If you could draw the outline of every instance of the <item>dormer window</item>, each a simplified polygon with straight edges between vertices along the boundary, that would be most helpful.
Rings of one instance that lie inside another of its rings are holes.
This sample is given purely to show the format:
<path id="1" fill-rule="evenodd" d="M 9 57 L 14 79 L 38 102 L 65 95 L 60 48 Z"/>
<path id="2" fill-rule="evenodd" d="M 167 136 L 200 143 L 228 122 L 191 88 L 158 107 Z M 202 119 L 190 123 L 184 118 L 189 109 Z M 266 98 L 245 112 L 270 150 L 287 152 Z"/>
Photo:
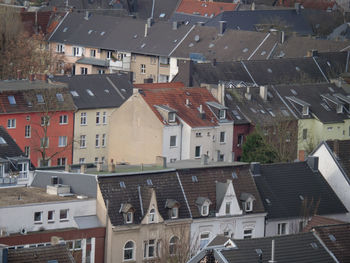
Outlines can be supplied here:
<path id="1" fill-rule="evenodd" d="M 225 213 L 227 215 L 231 214 L 231 202 L 226 202 Z"/>
<path id="2" fill-rule="evenodd" d="M 127 212 L 126 217 L 126 223 L 128 224 L 133 223 L 133 213 L 134 212 L 131 211 Z"/>
<path id="3" fill-rule="evenodd" d="M 209 207 L 211 203 L 211 202 L 208 198 L 204 197 L 198 197 L 196 201 L 196 203 L 199 209 L 199 211 L 202 217 L 203 216 L 208 216 L 209 214 Z"/>
<path id="4" fill-rule="evenodd" d="M 152 208 L 149 213 L 149 223 L 154 223 L 155 221 L 155 210 L 156 209 Z"/>
<path id="5" fill-rule="evenodd" d="M 245 211 L 247 212 L 251 212 L 253 209 L 253 202 L 252 201 L 249 201 L 245 202 Z"/>
<path id="6" fill-rule="evenodd" d="M 130 203 L 123 203 L 120 208 L 119 213 L 123 213 L 124 221 L 127 224 L 132 224 L 134 219 L 134 215 L 135 209 L 133 207 Z"/>
<path id="7" fill-rule="evenodd" d="M 225 119 L 226 119 L 226 110 L 222 110 L 224 109 L 220 110 L 219 111 L 219 118 L 220 120 Z"/>
<path id="8" fill-rule="evenodd" d="M 175 122 L 176 118 L 176 113 L 174 112 L 169 112 L 168 115 L 168 122 L 170 123 L 171 122 Z"/>
<path id="9" fill-rule="evenodd" d="M 171 210 L 171 219 L 179 218 L 178 217 L 178 207 L 173 207 Z"/>
<path id="10" fill-rule="evenodd" d="M 169 209 L 169 218 L 174 219 L 178 218 L 179 209 L 180 203 L 173 199 L 167 199 L 165 204 L 165 208 Z"/>
<path id="11" fill-rule="evenodd" d="M 245 212 L 252 212 L 253 210 L 253 203 L 255 199 L 255 198 L 252 194 L 246 193 L 242 193 L 240 197 L 240 200 L 243 202 L 242 205 Z"/>
<path id="12" fill-rule="evenodd" d="M 204 204 L 202 205 L 201 214 L 203 216 L 208 216 L 209 212 L 209 204 Z"/>

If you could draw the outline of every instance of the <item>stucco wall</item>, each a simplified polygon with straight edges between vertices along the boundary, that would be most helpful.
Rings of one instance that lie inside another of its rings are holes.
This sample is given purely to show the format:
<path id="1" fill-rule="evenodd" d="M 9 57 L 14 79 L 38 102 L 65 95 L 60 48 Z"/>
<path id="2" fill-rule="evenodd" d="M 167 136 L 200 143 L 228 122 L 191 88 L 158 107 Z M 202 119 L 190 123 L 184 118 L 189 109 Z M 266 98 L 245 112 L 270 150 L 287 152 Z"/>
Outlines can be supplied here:
<path id="1" fill-rule="evenodd" d="M 180 154 L 182 146 L 182 141 L 181 134 L 182 136 L 181 129 L 181 124 L 179 125 L 165 126 L 163 132 L 164 130 L 163 141 L 163 156 L 167 157 L 167 161 L 168 163 L 172 159 L 180 160 L 181 155 Z M 170 137 L 172 136 L 176 136 L 176 146 L 170 146 Z"/>

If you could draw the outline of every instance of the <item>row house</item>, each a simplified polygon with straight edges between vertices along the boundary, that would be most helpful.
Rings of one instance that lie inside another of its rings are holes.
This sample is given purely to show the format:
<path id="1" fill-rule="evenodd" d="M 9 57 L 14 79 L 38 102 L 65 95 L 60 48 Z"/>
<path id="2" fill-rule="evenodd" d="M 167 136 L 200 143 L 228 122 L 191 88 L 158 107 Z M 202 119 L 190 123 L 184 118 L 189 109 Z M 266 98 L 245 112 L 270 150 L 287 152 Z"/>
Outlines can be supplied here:
<path id="1" fill-rule="evenodd" d="M 170 83 L 166 84 L 145 84 L 135 85 L 138 89 L 118 110 L 112 113 L 110 131 L 115 135 L 109 138 L 109 152 L 108 157 L 118 162 L 139 163 L 154 163 L 157 156 L 165 156 L 168 162 L 174 162 L 178 160 L 198 159 L 205 155 L 211 160 L 218 161 L 232 161 L 232 154 L 233 122 L 226 112 L 227 108 L 223 106 L 204 88 L 185 88 L 182 83 Z"/>
<path id="2" fill-rule="evenodd" d="M 103 163 L 107 161 L 108 147 L 108 138 L 110 133 L 113 134 L 113 130 L 110 131 L 110 119 L 113 112 L 119 107 L 132 95 L 133 87 L 130 82 L 128 74 L 120 74 L 88 75 L 83 75 L 67 77 L 68 76 L 57 76 L 50 80 L 56 83 L 65 83 L 67 84 L 76 109 L 74 113 L 74 133 L 73 160 L 73 164 L 82 163 Z"/>
<path id="3" fill-rule="evenodd" d="M 6 127 L 7 131 L 15 141 L 34 166 L 47 166 L 71 164 L 72 158 L 74 107 L 73 101 L 66 86 L 62 84 L 51 84 L 41 81 L 15 80 L 13 81 L 2 81 L 0 84 L 1 93 L 0 98 L 1 107 L 0 120 L 0 125 Z"/>
<path id="4" fill-rule="evenodd" d="M 177 262 L 185 259 L 194 254 L 218 234 L 224 234 L 228 236 L 242 239 L 247 238 L 260 237 L 264 236 L 264 218 L 266 214 L 248 166 L 227 166 L 223 167 L 209 167 L 182 169 L 177 170 L 173 169 L 163 171 L 107 175 L 98 175 L 97 214 L 106 227 L 107 242 L 106 253 L 106 262 L 121 262 L 125 261 L 146 262 L 169 259 Z"/>
<path id="5" fill-rule="evenodd" d="M 97 74 L 112 73 L 122 71 L 132 72 L 134 82 L 138 83 L 151 82 L 166 82 L 171 79 L 169 54 L 192 28 L 191 26 L 181 25 L 177 23 L 161 22 L 153 23 L 150 18 L 146 21 L 127 17 L 116 17 L 99 15 L 86 13 L 74 13 L 67 13 L 48 40 L 50 44 L 51 51 L 56 54 L 59 59 L 57 65 L 58 73 L 78 74 Z"/>

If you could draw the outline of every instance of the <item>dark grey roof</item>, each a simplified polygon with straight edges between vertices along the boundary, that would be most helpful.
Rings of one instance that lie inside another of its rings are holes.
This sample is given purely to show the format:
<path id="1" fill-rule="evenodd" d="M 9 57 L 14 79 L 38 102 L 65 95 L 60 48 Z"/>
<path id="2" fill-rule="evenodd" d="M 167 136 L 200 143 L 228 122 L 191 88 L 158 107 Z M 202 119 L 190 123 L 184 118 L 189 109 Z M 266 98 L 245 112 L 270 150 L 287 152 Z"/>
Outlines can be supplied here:
<path id="1" fill-rule="evenodd" d="M 107 60 L 92 58 L 86 57 L 84 57 L 80 59 L 75 62 L 75 63 L 80 64 L 86 64 L 91 65 L 104 67 L 108 67 L 109 65 L 108 66 L 108 62 Z"/>
<path id="2" fill-rule="evenodd" d="M 278 21 L 283 24 L 292 32 L 296 32 L 302 35 L 308 35 L 313 33 L 311 26 L 306 19 L 302 13 L 298 15 L 294 9 L 287 10 L 258 10 L 250 11 L 252 10 L 242 11 L 227 11 L 223 12 L 215 17 L 213 19 L 206 23 L 206 26 L 212 26 L 219 27 L 219 21 L 227 21 L 226 28 L 245 30 L 252 31 L 257 31 L 256 24 L 266 24 L 273 21 Z"/>
<path id="3" fill-rule="evenodd" d="M 303 217 L 303 203 L 311 207 L 309 213 L 315 213 L 319 215 L 347 213 L 347 211 L 345 207 L 319 172 L 313 172 L 306 162 L 297 162 L 295 163 L 285 163 L 265 165 L 261 165 L 261 175 L 254 178 L 265 207 L 268 213 L 267 217 L 273 219 Z"/>
<path id="4" fill-rule="evenodd" d="M 137 16 L 142 19 L 146 19 L 152 16 L 152 8 L 153 10 L 153 18 L 155 21 L 162 20 L 169 20 L 172 14 L 175 10 L 180 0 L 163 0 L 159 1 L 145 0 L 138 0 L 137 3 L 138 9 L 137 7 L 136 13 L 137 11 Z"/>
<path id="5" fill-rule="evenodd" d="M 323 263 L 336 262 L 314 235 L 313 233 L 303 233 L 299 234 L 271 237 L 238 240 L 232 240 L 239 248 L 226 249 L 219 251 L 227 261 L 229 263 L 235 263 L 258 262 L 259 257 L 258 254 L 260 248 L 263 256 L 263 262 L 266 263 L 271 259 L 271 248 L 272 240 L 275 240 L 275 260 L 279 263 L 291 263 L 289 262 L 299 263 L 316 262 Z"/>
<path id="6" fill-rule="evenodd" d="M 337 113 L 337 107 L 336 103 L 342 104 L 342 101 L 338 100 L 339 95 L 337 94 L 342 94 L 346 100 L 348 94 L 341 88 L 329 83 L 321 83 L 317 84 L 289 85 L 278 85 L 273 87 L 281 96 L 285 103 L 289 108 L 293 110 L 294 114 L 300 119 L 316 118 L 320 121 L 324 123 L 338 123 L 350 118 L 349 112 L 348 114 L 344 108 L 342 113 Z M 299 99 L 308 104 L 310 115 L 303 116 L 301 106 L 298 105 L 298 101 L 289 98 L 294 97 L 297 99 Z M 345 107 L 346 109 L 346 104 L 347 103 L 343 102 Z"/>
<path id="7" fill-rule="evenodd" d="M 7 132 L 5 128 L 2 126 L 0 126 L 0 137 L 1 137 L 5 140 L 6 144 L 1 144 L 0 142 L 0 158 L 6 159 L 9 157 L 17 157 L 24 156 L 24 154 L 20 148 L 12 138 Z"/>
<path id="8" fill-rule="evenodd" d="M 123 214 L 120 213 L 121 204 L 127 203 L 131 204 L 135 210 L 134 215 L 134 223 L 139 224 L 143 218 L 142 211 L 146 212 L 149 206 L 149 202 L 151 197 L 151 190 L 154 189 L 157 198 L 158 210 L 164 220 L 170 219 L 169 210 L 165 205 L 167 199 L 175 199 L 179 204 L 179 219 L 190 218 L 190 211 L 189 211 L 175 171 L 163 171 L 159 172 L 148 172 L 136 174 L 123 174 L 107 176 L 99 176 L 98 179 L 99 186 L 104 200 L 109 200 L 109 210 L 108 212 L 112 225 L 116 226 L 124 224 Z M 125 188 L 122 186 L 124 182 Z M 149 182 L 153 183 L 150 186 Z M 147 182 L 148 179 L 152 180 Z"/>
<path id="9" fill-rule="evenodd" d="M 182 23 L 194 25 L 199 23 L 200 22 L 204 23 L 208 22 L 211 18 L 198 15 L 189 14 L 174 12 L 170 19 L 170 21 L 184 22 Z"/>
<path id="10" fill-rule="evenodd" d="M 350 39 L 350 32 L 349 23 L 344 23 L 333 30 L 332 33 L 327 36 L 327 39 L 336 40 L 341 39 L 339 40 Z"/>
<path id="11" fill-rule="evenodd" d="M 34 178 L 31 184 L 32 187 L 46 188 L 47 185 L 51 185 L 51 180 L 52 176 L 58 176 L 59 184 L 68 185 L 71 187 L 71 192 L 77 195 L 85 195 L 89 197 L 96 197 L 97 190 L 97 186 L 96 177 L 93 175 L 74 173 L 60 172 L 41 170 L 35 170 Z"/>
<path id="12" fill-rule="evenodd" d="M 102 108 L 119 107 L 132 95 L 133 87 L 129 80 L 129 74 L 116 73 L 118 74 L 99 74 L 68 76 L 57 76 L 52 79 L 54 81 L 67 83 L 75 104 L 78 109 L 85 109 Z M 92 91 L 93 97 L 91 94 L 88 90 Z M 75 92 L 80 96 L 75 96 Z"/>
<path id="13" fill-rule="evenodd" d="M 153 24 L 148 30 L 147 36 L 145 38 L 145 27 L 146 21 L 127 17 L 115 17 L 92 14 L 88 19 L 84 19 L 85 14 L 72 12 L 68 14 L 60 25 L 58 26 L 49 39 L 50 42 L 55 42 L 86 47 L 92 47 L 104 49 L 152 55 L 168 56 L 169 54 L 192 27 L 188 25 L 181 25 L 175 30 L 172 29 L 172 23 L 159 21 Z"/>

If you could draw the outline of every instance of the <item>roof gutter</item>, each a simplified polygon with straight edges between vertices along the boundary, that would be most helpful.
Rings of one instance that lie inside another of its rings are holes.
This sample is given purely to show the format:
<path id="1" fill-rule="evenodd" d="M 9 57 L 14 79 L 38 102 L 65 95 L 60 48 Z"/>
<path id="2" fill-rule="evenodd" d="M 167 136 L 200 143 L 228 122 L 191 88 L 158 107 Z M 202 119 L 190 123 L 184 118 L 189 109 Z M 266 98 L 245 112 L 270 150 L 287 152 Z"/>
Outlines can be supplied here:
<path id="1" fill-rule="evenodd" d="M 329 81 L 326 76 L 317 62 L 314 56 L 313 59 L 318 68 L 327 82 L 329 83 Z"/>
<path id="2" fill-rule="evenodd" d="M 248 74 L 253 82 L 254 82 L 255 85 L 257 85 L 257 84 L 250 73 L 243 61 L 242 59 L 241 62 L 241 63 Z"/>
<path id="3" fill-rule="evenodd" d="M 195 27 L 195 25 L 193 25 L 190 29 L 185 35 L 178 43 L 174 48 L 169 54 L 169 58 L 172 54 L 183 41 Z"/>
<path id="4" fill-rule="evenodd" d="M 313 228 L 312 232 L 314 236 L 319 242 L 327 252 L 334 260 L 335 262 L 340 263 L 333 253 L 332 253 L 324 243 L 321 238 L 317 235 L 315 230 Z"/>
<path id="5" fill-rule="evenodd" d="M 269 32 L 263 40 L 258 46 L 252 53 L 248 58 L 247 60 L 250 60 L 252 57 L 264 43 L 268 38 L 270 35 L 270 34 Z"/>
<path id="6" fill-rule="evenodd" d="M 53 32 L 50 36 L 48 40 L 48 42 L 49 42 L 51 38 L 55 33 L 61 25 L 67 16 L 68 16 L 69 12 L 66 12 L 66 13 L 64 17 L 60 22 Z"/>

